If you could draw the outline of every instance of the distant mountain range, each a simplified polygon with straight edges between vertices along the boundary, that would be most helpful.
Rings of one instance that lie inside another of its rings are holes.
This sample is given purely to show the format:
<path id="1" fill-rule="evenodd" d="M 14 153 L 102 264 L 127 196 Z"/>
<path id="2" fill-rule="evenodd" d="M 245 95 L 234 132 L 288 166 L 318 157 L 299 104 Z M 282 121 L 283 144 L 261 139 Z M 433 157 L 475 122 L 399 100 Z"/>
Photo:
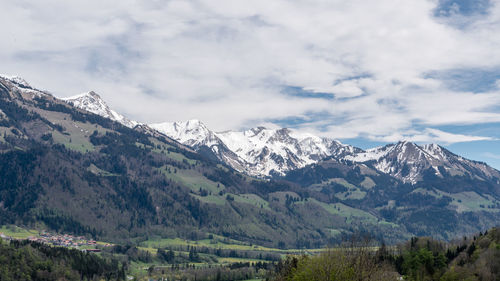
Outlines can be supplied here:
<path id="1" fill-rule="evenodd" d="M 424 173 L 429 172 L 434 173 L 437 177 L 442 177 L 446 174 L 457 175 L 470 175 L 483 180 L 491 180 L 495 181 L 499 184 L 500 172 L 481 162 L 469 160 L 455 154 L 436 144 L 428 144 L 420 146 L 411 142 L 403 141 L 396 144 L 392 144 L 367 150 L 367 151 L 346 156 L 343 159 L 359 163 L 371 164 L 379 171 L 390 175 L 405 182 L 415 184 L 420 181 L 424 181 Z"/>
<path id="2" fill-rule="evenodd" d="M 283 176 L 288 171 L 303 167 L 317 162 L 330 156 L 341 157 L 361 150 L 341 143 L 335 140 L 297 132 L 289 129 L 270 129 L 259 127 L 241 132 L 230 131 L 222 132 L 214 132 L 210 130 L 201 122 L 196 119 L 184 122 L 152 124 L 150 126 L 178 141 L 197 150 L 210 151 L 215 157 L 241 172 L 260 177 L 275 176 Z"/>
<path id="3" fill-rule="evenodd" d="M 148 125 L 148 126 L 202 153 L 207 153 L 238 171 L 257 177 L 284 176 L 287 172 L 313 164 L 330 157 L 360 163 L 371 163 L 379 171 L 413 184 L 423 179 L 423 172 L 432 167 L 437 175 L 441 175 L 438 167 L 455 174 L 462 174 L 473 171 L 481 178 L 491 179 L 499 176 L 498 172 L 484 163 L 469 160 L 454 154 L 437 144 L 429 144 L 420 146 L 406 141 L 375 148 L 365 151 L 359 148 L 344 144 L 336 140 L 298 132 L 287 128 L 277 129 L 270 129 L 259 127 L 240 132 L 233 131 L 217 132 L 212 131 L 199 120 L 191 120 L 183 122 L 168 122 Z M 76 96 L 62 99 L 77 107 L 113 120 L 132 128 L 140 123 L 130 120 L 110 109 L 104 101 L 93 91 Z"/>
<path id="4" fill-rule="evenodd" d="M 331 156 L 340 157 L 351 155 L 363 150 L 343 144 L 336 140 L 302 133 L 287 129 L 270 129 L 259 127 L 242 132 L 229 131 L 223 132 L 214 132 L 209 129 L 199 120 L 190 120 L 183 122 L 168 122 L 148 125 L 149 126 L 179 142 L 217 159 L 227 164 L 236 170 L 256 177 L 284 176 L 286 172 L 312 164 Z M 62 99 L 78 108 L 91 112 L 118 122 L 128 127 L 132 128 L 140 123 L 130 120 L 110 108 L 99 95 L 92 91 L 75 96 Z"/>
<path id="5" fill-rule="evenodd" d="M 36 89 L 20 77 L 0 76 L 0 223 L 43 224 L 52 229 L 83 233 L 116 239 L 153 233 L 160 235 L 167 233 L 184 237 L 198 233 L 213 233 L 265 245 L 295 247 L 317 246 L 336 241 L 344 234 L 365 231 L 387 241 L 399 241 L 413 235 L 427 235 L 445 239 L 491 227 L 500 222 L 500 172 L 481 162 L 465 159 L 436 144 L 420 145 L 405 141 L 376 148 L 364 150 L 329 139 L 288 129 L 255 128 L 241 132 L 213 132 L 199 120 L 145 125 L 129 119 L 111 109 L 95 92 L 58 100 L 48 92 Z"/>

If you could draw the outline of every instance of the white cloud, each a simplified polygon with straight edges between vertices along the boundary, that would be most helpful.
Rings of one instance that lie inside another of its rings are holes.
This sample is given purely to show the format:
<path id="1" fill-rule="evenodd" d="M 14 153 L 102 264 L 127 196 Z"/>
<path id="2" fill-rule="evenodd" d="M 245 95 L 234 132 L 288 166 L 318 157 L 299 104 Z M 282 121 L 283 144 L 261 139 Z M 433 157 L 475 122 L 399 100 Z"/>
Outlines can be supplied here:
<path id="1" fill-rule="evenodd" d="M 216 130 L 237 129 L 295 116 L 304 117 L 303 129 L 340 138 L 364 136 L 373 139 L 390 141 L 403 137 L 444 142 L 471 141 L 481 137 L 449 134 L 431 129 L 415 130 L 415 125 L 426 128 L 442 125 L 499 122 L 500 92 L 472 93 L 451 91 L 437 78 L 424 78 L 427 72 L 451 69 L 490 68 L 500 67 L 500 20 L 500 5 L 494 2 L 488 14 L 469 22 L 466 27 L 460 29 L 432 16 L 437 0 L 408 0 L 403 4 L 397 0 L 309 1 L 236 1 L 232 0 L 164 1 L 55 1 L 8 1 L 2 4 L 1 30 L 0 57 L 0 72 L 19 74 L 35 85 L 52 91 L 59 96 L 66 96 L 92 89 L 98 92 L 117 110 L 141 122 L 158 122 L 198 118 Z M 336 98 L 331 100 L 291 97 L 281 93 L 281 86 L 301 87 L 312 92 L 332 93 Z M 325 118 L 319 121 L 311 117 L 319 113 Z"/>
<path id="2" fill-rule="evenodd" d="M 381 141 L 388 142 L 396 142 L 400 140 L 405 140 L 414 142 L 427 143 L 432 143 L 437 142 L 448 145 L 455 143 L 475 141 L 494 140 L 493 138 L 489 137 L 476 136 L 459 134 L 454 134 L 442 131 L 437 129 L 427 128 L 421 132 L 415 131 L 409 131 L 404 133 L 398 134 L 394 134 L 385 136 L 375 137 L 374 139 Z"/>

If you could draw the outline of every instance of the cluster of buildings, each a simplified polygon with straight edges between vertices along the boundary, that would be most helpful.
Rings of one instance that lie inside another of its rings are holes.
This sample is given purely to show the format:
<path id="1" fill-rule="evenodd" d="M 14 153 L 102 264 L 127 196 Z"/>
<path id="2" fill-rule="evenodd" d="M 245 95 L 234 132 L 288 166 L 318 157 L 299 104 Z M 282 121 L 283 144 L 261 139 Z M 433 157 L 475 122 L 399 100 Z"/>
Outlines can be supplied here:
<path id="1" fill-rule="evenodd" d="M 77 236 L 66 234 L 55 234 L 43 231 L 44 232 L 40 232 L 38 236 L 30 236 L 26 238 L 31 241 L 36 242 L 57 246 L 76 248 L 80 248 L 83 246 L 91 246 L 81 250 L 91 252 L 100 252 L 101 250 L 95 248 L 97 241 L 93 240 L 88 240 L 83 236 Z M 7 236 L 0 232 L 0 237 L 5 240 L 16 239 L 9 236 Z M 110 244 L 105 244 L 104 247 L 113 246 Z M 93 249 L 89 248 L 93 246 Z"/>
<path id="2" fill-rule="evenodd" d="M 82 236 L 75 236 L 67 234 L 53 234 L 46 232 L 40 232 L 39 237 L 29 236 L 28 240 L 41 243 L 50 244 L 55 246 L 74 247 L 79 247 L 87 245 L 95 245 L 98 243 L 93 240 L 86 240 L 86 238 Z"/>

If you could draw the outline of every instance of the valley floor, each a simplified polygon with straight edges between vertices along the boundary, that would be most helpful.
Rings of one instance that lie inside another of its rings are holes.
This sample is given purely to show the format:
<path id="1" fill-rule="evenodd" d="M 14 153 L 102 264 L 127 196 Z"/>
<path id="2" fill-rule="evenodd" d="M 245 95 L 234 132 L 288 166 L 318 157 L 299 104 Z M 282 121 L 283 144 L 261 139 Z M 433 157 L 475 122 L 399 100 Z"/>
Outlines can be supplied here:
<path id="1" fill-rule="evenodd" d="M 299 250 L 287 250 L 268 248 L 210 234 L 208 238 L 196 241 L 174 238 L 152 238 L 142 241 L 131 241 L 125 245 L 114 244 L 77 237 L 67 234 L 54 234 L 10 225 L 0 227 L 0 248 L 0 260 L 6 261 L 0 280 L 37 280 L 44 276 L 50 276 L 45 280 L 55 280 L 62 276 L 66 280 L 81 280 L 76 276 L 84 276 L 88 279 L 149 280 L 235 280 L 247 281 L 268 280 L 387 280 L 434 280 L 438 281 L 468 280 L 487 281 L 500 279 L 500 230 L 496 228 L 468 237 L 449 242 L 444 242 L 424 237 L 414 237 L 404 243 L 392 246 L 377 246 L 375 241 L 358 236 L 334 248 Z M 21 259 L 23 263 L 21 270 L 14 259 Z M 61 241 L 74 241 L 73 245 L 58 242 Z M 40 263 L 39 259 L 44 257 L 46 262 Z M 89 251 L 90 246 L 96 251 Z"/>

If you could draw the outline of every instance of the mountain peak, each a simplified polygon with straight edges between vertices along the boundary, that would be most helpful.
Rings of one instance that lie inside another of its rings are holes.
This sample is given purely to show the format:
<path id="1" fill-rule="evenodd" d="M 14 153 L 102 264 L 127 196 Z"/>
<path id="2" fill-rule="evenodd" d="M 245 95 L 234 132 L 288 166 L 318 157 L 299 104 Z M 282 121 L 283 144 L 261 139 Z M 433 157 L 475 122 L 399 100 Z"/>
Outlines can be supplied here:
<path id="1" fill-rule="evenodd" d="M 68 97 L 62 98 L 61 99 L 61 100 L 68 101 L 84 100 L 86 98 L 91 98 L 96 100 L 101 101 L 107 106 L 103 99 L 95 92 L 93 91 L 88 91 L 90 92 L 85 92 L 80 94 Z"/>
<path id="2" fill-rule="evenodd" d="M 39 90 L 31 86 L 26 80 L 19 76 L 15 75 L 8 75 L 0 74 L 0 79 L 10 83 L 11 87 L 15 88 L 19 91 L 24 94 L 27 94 L 33 97 L 34 96 L 50 96 L 51 94 L 45 91 Z"/>
<path id="3" fill-rule="evenodd" d="M 173 126 L 176 131 L 191 131 L 195 130 L 208 131 L 208 129 L 205 125 L 204 123 L 197 119 L 189 119 L 191 120 L 183 121 L 171 122 L 167 122 L 156 124 L 152 124 L 155 125 L 163 124 L 166 126 Z"/>
<path id="4" fill-rule="evenodd" d="M 8 80 L 22 86 L 32 88 L 31 86 L 26 80 L 19 76 L 15 75 L 8 75 L 0 74 L 0 77 Z"/>
<path id="5" fill-rule="evenodd" d="M 343 145 L 339 142 L 331 139 L 322 138 L 307 134 L 301 134 L 287 128 L 275 129 L 269 129 L 262 126 L 252 128 L 241 132 L 235 131 L 213 132 L 197 119 L 181 122 L 152 124 L 151 127 L 184 144 L 191 146 L 195 149 L 199 149 L 203 146 L 207 147 L 222 161 L 238 170 L 254 176 L 265 177 L 275 174 L 283 175 L 288 171 L 314 163 L 330 156 L 339 156 L 356 149 L 349 146 Z"/>
<path id="6" fill-rule="evenodd" d="M 267 128 L 263 126 L 257 126 L 259 127 L 252 128 L 246 131 L 248 134 L 249 135 L 257 135 L 266 130 L 267 130 Z"/>
<path id="7" fill-rule="evenodd" d="M 450 173 L 459 175 L 465 174 L 472 169 L 482 171 L 484 178 L 489 178 L 494 172 L 487 166 L 464 158 L 454 154 L 437 144 L 430 144 L 418 145 L 412 142 L 406 141 L 401 141 L 397 143 L 370 149 L 364 152 L 347 155 L 344 159 L 360 163 L 367 163 L 380 171 L 391 175 L 405 182 L 415 184 L 423 179 L 423 174 L 431 170 L 437 177 L 443 177 L 442 171 L 443 169 Z"/>
<path id="8" fill-rule="evenodd" d="M 85 94 L 92 97 L 93 97 L 97 99 L 103 100 L 102 99 L 96 92 L 92 91 L 89 92 Z"/>
<path id="9" fill-rule="evenodd" d="M 185 122 L 185 127 L 189 129 L 204 128 L 206 128 L 205 124 L 199 120 L 197 119 L 191 119 Z"/>
<path id="10" fill-rule="evenodd" d="M 416 144 L 410 141 L 406 140 L 400 140 L 397 144 L 397 145 L 406 146 L 416 146 Z"/>
<path id="11" fill-rule="evenodd" d="M 97 93 L 93 91 L 89 91 L 78 95 L 64 98 L 61 99 L 75 107 L 76 107 L 115 121 L 116 121 L 127 127 L 132 128 L 139 124 L 138 122 L 130 120 L 122 115 L 111 109 L 101 97 Z"/>
<path id="12" fill-rule="evenodd" d="M 275 131 L 278 133 L 281 134 L 290 134 L 292 131 L 288 128 L 282 128 Z"/>
<path id="13" fill-rule="evenodd" d="M 203 145 L 210 146 L 214 144 L 218 141 L 215 136 L 214 133 L 207 128 L 204 123 L 197 119 L 192 119 L 187 121 L 169 122 L 158 123 L 148 125 L 152 128 L 155 129 L 164 134 L 179 142 L 193 147 L 197 147 Z"/>

